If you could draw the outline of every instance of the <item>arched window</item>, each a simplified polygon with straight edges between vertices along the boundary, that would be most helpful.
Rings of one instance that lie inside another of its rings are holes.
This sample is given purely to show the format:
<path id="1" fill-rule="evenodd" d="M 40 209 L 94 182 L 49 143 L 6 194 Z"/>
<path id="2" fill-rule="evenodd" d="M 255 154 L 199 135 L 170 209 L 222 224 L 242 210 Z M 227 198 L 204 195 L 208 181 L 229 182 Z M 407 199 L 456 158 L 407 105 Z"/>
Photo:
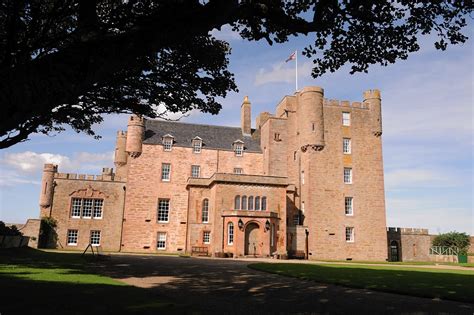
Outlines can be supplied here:
<path id="1" fill-rule="evenodd" d="M 249 196 L 248 201 L 248 210 L 254 210 L 254 198 L 253 196 Z"/>
<path id="2" fill-rule="evenodd" d="M 267 199 L 266 197 L 262 197 L 261 202 L 262 203 L 261 208 L 262 211 L 266 211 L 267 203 Z"/>
<path id="3" fill-rule="evenodd" d="M 260 197 L 258 196 L 256 197 L 255 198 L 255 210 L 258 210 L 256 211 L 260 210 Z"/>
<path id="4" fill-rule="evenodd" d="M 208 199 L 204 199 L 202 205 L 202 222 L 204 223 L 208 223 L 209 221 L 209 203 Z"/>
<path id="5" fill-rule="evenodd" d="M 247 196 L 242 196 L 242 203 L 241 201 L 242 210 L 247 210 Z"/>
<path id="6" fill-rule="evenodd" d="M 234 207 L 235 210 L 240 210 L 240 197 L 238 194 L 235 198 Z"/>
<path id="7" fill-rule="evenodd" d="M 234 226 L 232 222 L 229 222 L 228 225 L 228 245 L 233 245 L 234 239 Z"/>

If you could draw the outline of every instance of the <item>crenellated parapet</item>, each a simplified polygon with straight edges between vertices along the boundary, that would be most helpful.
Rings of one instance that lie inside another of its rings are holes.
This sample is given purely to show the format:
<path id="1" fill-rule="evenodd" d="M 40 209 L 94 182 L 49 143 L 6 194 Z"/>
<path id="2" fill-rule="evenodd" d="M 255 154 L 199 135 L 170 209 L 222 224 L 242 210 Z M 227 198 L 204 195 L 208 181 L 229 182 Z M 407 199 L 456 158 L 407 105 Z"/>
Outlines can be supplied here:
<path id="1" fill-rule="evenodd" d="M 363 102 L 355 101 L 353 102 L 345 100 L 326 99 L 325 97 L 323 104 L 325 106 L 333 106 L 350 108 L 363 109 L 369 109 L 367 104 Z"/>
<path id="2" fill-rule="evenodd" d="M 135 158 L 139 157 L 142 152 L 142 147 L 145 131 L 145 120 L 143 117 L 135 115 L 131 115 L 128 121 L 128 124 L 126 140 L 126 151 L 130 157 Z"/>
<path id="3" fill-rule="evenodd" d="M 296 113 L 297 117 L 299 146 L 301 147 L 302 152 L 306 152 L 307 149 L 310 148 L 316 151 L 321 151 L 325 147 L 324 130 L 324 115 L 323 111 L 324 95 L 324 90 L 320 87 L 312 86 L 303 88 L 300 92 L 297 93 L 297 108 Z"/>

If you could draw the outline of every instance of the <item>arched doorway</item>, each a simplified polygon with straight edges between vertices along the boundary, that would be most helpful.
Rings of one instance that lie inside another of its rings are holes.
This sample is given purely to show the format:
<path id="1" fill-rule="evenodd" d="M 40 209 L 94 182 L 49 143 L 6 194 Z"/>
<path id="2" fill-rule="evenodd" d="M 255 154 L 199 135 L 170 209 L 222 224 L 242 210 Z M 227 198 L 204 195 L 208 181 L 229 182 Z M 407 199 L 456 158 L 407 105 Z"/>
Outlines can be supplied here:
<path id="1" fill-rule="evenodd" d="M 393 262 L 399 261 L 399 251 L 398 242 L 396 241 L 391 241 L 390 246 L 390 261 L 395 261 Z"/>
<path id="2" fill-rule="evenodd" d="M 249 223 L 246 228 L 245 233 L 245 255 L 252 255 L 256 256 L 259 255 L 259 228 L 258 224 L 254 223 Z"/>

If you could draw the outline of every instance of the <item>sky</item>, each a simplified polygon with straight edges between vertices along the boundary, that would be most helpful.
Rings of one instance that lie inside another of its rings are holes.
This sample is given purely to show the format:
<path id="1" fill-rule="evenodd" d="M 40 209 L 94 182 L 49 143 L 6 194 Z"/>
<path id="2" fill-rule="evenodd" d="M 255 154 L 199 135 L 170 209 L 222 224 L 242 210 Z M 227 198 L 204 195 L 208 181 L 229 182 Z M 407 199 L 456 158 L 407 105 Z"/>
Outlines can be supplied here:
<path id="1" fill-rule="evenodd" d="M 474 194 L 473 159 L 474 152 L 473 139 L 473 40 L 469 41 L 463 45 L 451 47 L 445 52 L 436 51 L 431 37 L 421 38 L 421 50 L 405 60 L 386 67 L 372 66 L 367 74 L 350 75 L 348 66 L 315 79 L 310 76 L 312 61 L 298 53 L 298 74 L 299 88 L 306 86 L 322 86 L 328 99 L 362 101 L 362 91 L 377 88 L 381 90 L 383 119 L 383 155 L 384 161 L 387 226 L 427 228 L 434 234 L 457 230 L 474 235 L 474 222 L 473 199 Z M 28 218 L 37 218 L 39 214 L 38 202 L 42 167 L 44 163 L 58 163 L 60 172 L 100 174 L 102 167 L 113 167 L 113 155 L 116 131 L 126 129 L 128 115 L 110 115 L 105 117 L 105 122 L 94 129 L 103 137 L 99 140 L 69 130 L 52 136 L 32 135 L 28 141 L 0 151 L 0 221 L 22 223 Z M 234 73 L 239 92 L 230 94 L 220 101 L 223 107 L 218 117 L 194 111 L 181 120 L 187 122 L 236 126 L 240 126 L 240 106 L 243 99 L 247 94 L 252 104 L 252 121 L 262 111 L 274 112 L 275 106 L 283 96 L 293 94 L 295 90 L 295 62 L 284 62 L 293 51 L 300 51 L 311 42 L 311 37 L 297 37 L 284 44 L 270 46 L 265 42 L 250 42 L 243 40 L 228 28 L 224 28 L 214 35 L 228 41 L 233 49 L 230 58 L 230 70 Z M 471 30 L 468 35 L 472 38 L 474 34 Z"/>

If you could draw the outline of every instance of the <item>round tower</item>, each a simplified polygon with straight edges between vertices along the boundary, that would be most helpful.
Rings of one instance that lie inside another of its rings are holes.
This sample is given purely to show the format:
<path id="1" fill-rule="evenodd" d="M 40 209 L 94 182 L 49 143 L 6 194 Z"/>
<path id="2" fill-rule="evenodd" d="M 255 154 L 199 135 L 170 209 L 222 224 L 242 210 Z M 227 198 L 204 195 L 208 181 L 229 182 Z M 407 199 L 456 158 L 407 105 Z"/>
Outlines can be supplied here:
<path id="1" fill-rule="evenodd" d="M 382 125 L 381 102 L 381 92 L 377 89 L 372 90 L 368 90 L 363 93 L 363 101 L 368 107 L 370 111 L 370 119 L 371 131 L 374 135 L 378 137 L 382 135 Z"/>
<path id="2" fill-rule="evenodd" d="M 298 104 L 297 109 L 298 135 L 300 147 L 304 152 L 309 147 L 317 151 L 319 151 L 323 149 L 325 145 L 324 136 L 324 119 L 323 112 L 324 90 L 320 87 L 313 86 L 303 88 L 297 95 L 297 100 Z"/>
<path id="3" fill-rule="evenodd" d="M 139 157 L 142 152 L 142 144 L 144 136 L 145 128 L 145 118 L 135 115 L 131 115 L 128 121 L 128 125 L 126 141 L 126 152 L 133 158 Z"/>
<path id="4" fill-rule="evenodd" d="M 53 164 L 44 164 L 44 166 L 42 178 L 40 198 L 39 203 L 40 207 L 45 208 L 49 207 L 52 203 L 54 183 L 54 176 L 57 171 L 57 166 Z"/>
<path id="5" fill-rule="evenodd" d="M 117 167 L 120 166 L 125 165 L 127 162 L 126 142 L 127 138 L 127 133 L 124 131 L 118 131 L 117 134 L 116 145 L 115 152 L 114 163 Z"/>

